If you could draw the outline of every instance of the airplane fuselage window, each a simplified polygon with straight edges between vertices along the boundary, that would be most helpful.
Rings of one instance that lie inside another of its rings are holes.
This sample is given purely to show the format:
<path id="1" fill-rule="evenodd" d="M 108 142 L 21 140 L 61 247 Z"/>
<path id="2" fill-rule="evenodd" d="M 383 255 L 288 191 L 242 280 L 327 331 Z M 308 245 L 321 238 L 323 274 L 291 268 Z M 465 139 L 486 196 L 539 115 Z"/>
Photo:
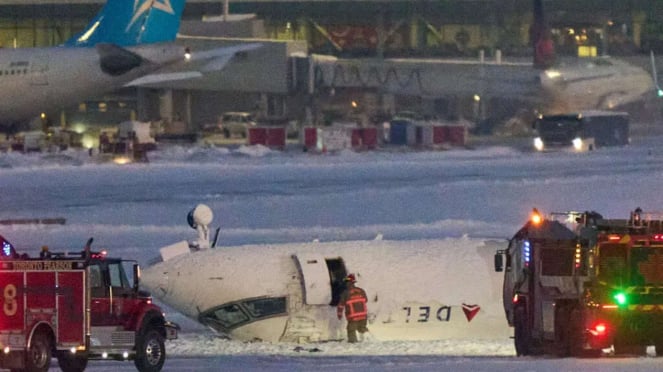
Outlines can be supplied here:
<path id="1" fill-rule="evenodd" d="M 4 71 L 0 71 L 0 76 L 5 75 L 26 75 L 28 74 L 28 70 L 26 69 L 22 69 L 24 70 L 14 70 Z"/>

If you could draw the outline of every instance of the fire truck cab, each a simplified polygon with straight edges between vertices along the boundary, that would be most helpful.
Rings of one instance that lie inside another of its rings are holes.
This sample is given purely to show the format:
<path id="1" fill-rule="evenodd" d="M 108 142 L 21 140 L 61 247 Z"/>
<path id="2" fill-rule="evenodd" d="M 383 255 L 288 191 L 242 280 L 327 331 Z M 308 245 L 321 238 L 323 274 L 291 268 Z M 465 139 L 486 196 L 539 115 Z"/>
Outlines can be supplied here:
<path id="1" fill-rule="evenodd" d="M 2 249 L 0 256 L 0 286 L 4 299 L 0 316 L 0 368 L 30 371 L 47 371 L 52 357 L 56 357 L 62 371 L 84 371 L 89 359 L 133 360 L 138 371 L 160 371 L 163 366 L 166 354 L 164 340 L 177 338 L 178 325 L 166 321 L 160 308 L 153 303 L 149 293 L 139 290 L 140 269 L 136 262 L 107 257 L 105 252 L 91 252 L 91 238 L 84 250 L 74 253 L 53 253 L 44 248 L 38 258 L 19 255 L 11 244 L 1 237 Z M 130 269 L 133 274 L 133 281 L 127 274 Z"/>
<path id="2" fill-rule="evenodd" d="M 498 251 L 495 257 L 495 270 L 505 272 L 503 291 L 504 306 L 508 323 L 514 328 L 514 342 L 517 355 L 552 353 L 562 356 L 573 355 L 599 355 L 611 348 L 617 354 L 644 354 L 648 345 L 656 345 L 659 355 L 663 353 L 663 220 L 644 213 L 638 208 L 626 219 L 605 219 L 596 212 L 577 212 L 555 213 L 546 218 L 535 210 L 531 218 L 510 241 L 507 249 Z"/>

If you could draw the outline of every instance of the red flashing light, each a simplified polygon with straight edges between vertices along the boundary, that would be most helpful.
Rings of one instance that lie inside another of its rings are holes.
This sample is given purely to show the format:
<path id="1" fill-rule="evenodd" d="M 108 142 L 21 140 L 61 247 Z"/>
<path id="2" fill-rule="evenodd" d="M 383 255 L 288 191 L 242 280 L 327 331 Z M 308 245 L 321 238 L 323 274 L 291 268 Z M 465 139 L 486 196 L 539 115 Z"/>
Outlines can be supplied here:
<path id="1" fill-rule="evenodd" d="M 512 299 L 512 303 L 514 303 L 514 304 L 518 302 L 518 294 L 515 294 Z"/>
<path id="2" fill-rule="evenodd" d="M 91 257 L 95 259 L 105 259 L 107 255 L 107 253 L 104 249 L 103 251 L 97 253 L 93 253 Z"/>
<path id="3" fill-rule="evenodd" d="M 594 328 L 597 333 L 599 334 L 603 334 L 606 332 L 607 328 L 605 324 L 603 323 L 597 323 Z"/>
<path id="4" fill-rule="evenodd" d="M 653 241 L 663 241 L 663 234 L 654 234 L 651 239 Z"/>

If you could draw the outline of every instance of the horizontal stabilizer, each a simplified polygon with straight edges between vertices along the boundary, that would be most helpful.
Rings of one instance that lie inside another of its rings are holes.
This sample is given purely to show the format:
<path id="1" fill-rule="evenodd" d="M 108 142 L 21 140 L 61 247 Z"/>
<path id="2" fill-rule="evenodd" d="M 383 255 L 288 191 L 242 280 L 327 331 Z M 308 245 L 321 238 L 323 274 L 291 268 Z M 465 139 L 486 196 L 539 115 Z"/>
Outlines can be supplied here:
<path id="1" fill-rule="evenodd" d="M 138 86 L 171 82 L 175 81 L 179 81 L 189 79 L 202 77 L 202 73 L 198 71 L 186 71 L 184 72 L 165 73 L 157 74 L 150 74 L 136 79 L 126 84 L 125 86 Z"/>

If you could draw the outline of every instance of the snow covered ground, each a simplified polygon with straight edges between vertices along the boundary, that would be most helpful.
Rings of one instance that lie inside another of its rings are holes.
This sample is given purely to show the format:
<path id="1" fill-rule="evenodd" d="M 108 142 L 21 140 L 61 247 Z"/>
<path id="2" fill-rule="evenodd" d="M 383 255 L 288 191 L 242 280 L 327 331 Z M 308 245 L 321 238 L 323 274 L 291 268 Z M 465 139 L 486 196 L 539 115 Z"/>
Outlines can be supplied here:
<path id="1" fill-rule="evenodd" d="M 629 147 L 602 149 L 589 153 L 537 153 L 505 146 L 489 146 L 468 150 L 402 152 L 396 149 L 362 153 L 347 152 L 319 155 L 291 151 L 282 153 L 255 146 L 235 149 L 169 146 L 150 154 L 150 163 L 126 165 L 98 164 L 84 152 L 67 152 L 56 154 L 0 154 L 0 219 L 66 217 L 66 225 L 0 225 L 0 233 L 22 250 L 35 255 L 43 244 L 54 250 L 80 250 L 90 236 L 96 238 L 93 247 L 108 249 L 112 254 L 135 258 L 145 266 L 157 256 L 159 247 L 196 235 L 186 222 L 186 215 L 198 202 L 208 204 L 216 214 L 212 225 L 221 227 L 220 246 L 285 242 L 369 240 L 381 235 L 386 240 L 408 241 L 425 239 L 508 238 L 522 225 L 533 207 L 545 212 L 575 210 L 595 210 L 607 217 L 624 218 L 638 206 L 647 211 L 662 210 L 663 150 L 659 145 L 661 138 L 635 139 Z M 394 370 L 411 369 L 498 370 L 654 370 L 660 368 L 660 361 L 650 358 L 589 360 L 515 358 L 511 339 L 458 342 L 377 342 L 351 346 L 340 342 L 311 345 L 243 343 L 221 339 L 178 314 L 168 314 L 185 327 L 180 339 L 166 346 L 177 367 L 184 356 L 201 370 L 207 370 L 218 361 L 231 369 L 339 369 L 367 362 L 367 369 Z"/>

